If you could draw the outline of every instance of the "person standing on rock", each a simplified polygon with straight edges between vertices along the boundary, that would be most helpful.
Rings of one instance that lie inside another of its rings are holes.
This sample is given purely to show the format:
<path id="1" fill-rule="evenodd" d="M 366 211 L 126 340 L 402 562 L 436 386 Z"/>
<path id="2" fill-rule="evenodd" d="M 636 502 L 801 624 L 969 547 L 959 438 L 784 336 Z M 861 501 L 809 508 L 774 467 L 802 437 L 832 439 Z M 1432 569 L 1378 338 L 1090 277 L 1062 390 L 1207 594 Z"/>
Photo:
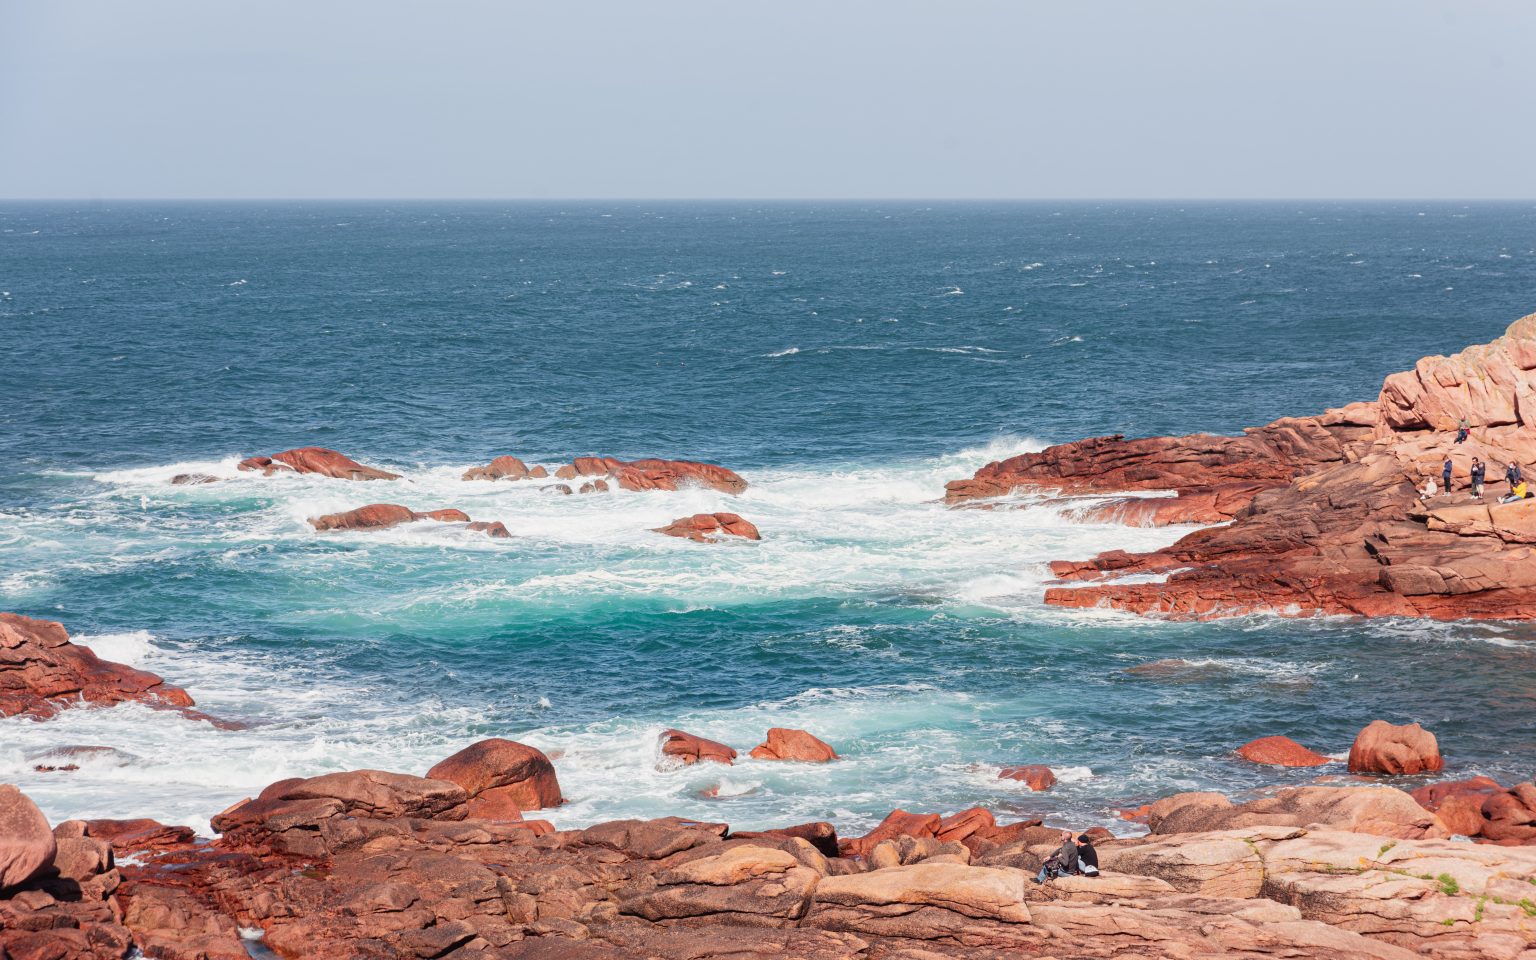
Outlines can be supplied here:
<path id="1" fill-rule="evenodd" d="M 1512 461 L 1507 464 L 1505 474 L 1508 485 L 1512 490 L 1523 478 L 1522 471 L 1518 463 Z"/>
<path id="2" fill-rule="evenodd" d="M 1457 434 L 1455 442 L 1460 443 L 1464 442 L 1469 436 L 1469 423 L 1466 417 L 1464 416 L 1458 420 Z"/>
<path id="3" fill-rule="evenodd" d="M 1474 496 L 1479 499 L 1483 498 L 1484 481 L 1486 469 L 1486 465 L 1478 458 L 1474 457 L 1470 471 L 1470 486 Z"/>
<path id="4" fill-rule="evenodd" d="M 1452 489 L 1452 484 L 1453 464 L 1451 459 L 1448 455 L 1443 464 L 1442 477 L 1442 487 L 1445 491 L 1448 496 Z"/>

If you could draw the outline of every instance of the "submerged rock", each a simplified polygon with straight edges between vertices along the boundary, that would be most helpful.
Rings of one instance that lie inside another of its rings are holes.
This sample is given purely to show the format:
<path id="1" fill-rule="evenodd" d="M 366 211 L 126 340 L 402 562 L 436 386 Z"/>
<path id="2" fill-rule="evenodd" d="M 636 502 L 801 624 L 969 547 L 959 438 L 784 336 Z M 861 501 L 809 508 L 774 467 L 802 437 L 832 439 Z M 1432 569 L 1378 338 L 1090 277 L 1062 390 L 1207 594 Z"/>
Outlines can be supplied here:
<path id="1" fill-rule="evenodd" d="M 356 508 L 352 510 L 310 518 L 307 522 L 318 531 L 350 531 L 388 528 L 407 523 L 427 520 L 446 523 L 464 523 L 466 529 L 485 533 L 492 538 L 507 538 L 511 535 L 502 522 L 473 521 L 462 511 L 450 508 L 419 512 L 398 504 L 379 503 Z"/>
<path id="2" fill-rule="evenodd" d="M 765 741 L 750 751 L 749 756 L 757 759 L 794 761 L 814 763 L 823 763 L 838 759 L 838 755 L 830 745 L 803 730 L 780 728 L 770 728 Z"/>
<path id="3" fill-rule="evenodd" d="M 462 480 L 518 480 L 531 477 L 532 473 L 522 460 L 513 456 L 507 455 L 494 458 L 487 466 L 468 469 L 462 476 Z"/>
<path id="4" fill-rule="evenodd" d="M 362 465 L 336 451 L 319 447 L 305 447 L 286 451 L 269 456 L 249 457 L 238 464 L 239 470 L 260 472 L 268 476 L 280 473 L 291 472 L 351 480 L 397 480 L 400 475 Z"/>
<path id="5" fill-rule="evenodd" d="M 760 540 L 761 536 L 754 525 L 734 513 L 702 513 L 674 520 L 669 525 L 653 530 L 664 535 L 693 540 L 699 542 L 713 542 L 724 536 L 732 536 L 752 540 Z"/>
<path id="6" fill-rule="evenodd" d="M 1018 781 L 1024 783 L 1035 791 L 1042 791 L 1048 789 L 1057 783 L 1057 779 L 1054 773 L 1048 766 L 1041 764 L 1030 764 L 1003 768 L 998 774 L 998 778 Z"/>
<path id="7" fill-rule="evenodd" d="M 727 745 L 673 729 L 668 729 L 662 733 L 660 741 L 661 754 L 685 765 L 690 765 L 702 761 L 710 761 L 731 765 L 737 756 L 737 751 Z"/>
<path id="8" fill-rule="evenodd" d="M 1258 739 L 1245 744 L 1236 751 L 1239 756 L 1254 763 L 1292 767 L 1303 767 L 1320 766 L 1332 762 L 1329 758 L 1313 751 L 1284 736 L 1271 736 Z"/>

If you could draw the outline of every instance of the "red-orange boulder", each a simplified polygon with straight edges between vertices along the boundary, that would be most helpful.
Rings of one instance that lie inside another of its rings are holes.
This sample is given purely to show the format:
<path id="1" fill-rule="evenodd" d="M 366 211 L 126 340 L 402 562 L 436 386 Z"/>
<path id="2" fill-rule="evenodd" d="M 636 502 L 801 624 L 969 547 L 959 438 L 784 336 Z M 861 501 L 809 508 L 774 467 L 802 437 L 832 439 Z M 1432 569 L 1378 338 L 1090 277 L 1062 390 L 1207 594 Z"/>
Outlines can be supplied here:
<path id="1" fill-rule="evenodd" d="M 1056 784 L 1057 780 L 1052 770 L 1047 766 L 1040 764 L 1025 765 L 1003 768 L 998 775 L 1000 779 L 1008 779 L 1022 782 L 1029 786 L 1031 790 L 1038 791 L 1045 790 Z"/>
<path id="2" fill-rule="evenodd" d="M 718 762 L 730 765 L 737 756 L 737 751 L 724 744 L 696 736 L 676 729 L 667 729 L 661 736 L 660 749 L 663 756 L 673 758 L 686 766 L 702 761 Z"/>
<path id="3" fill-rule="evenodd" d="M 732 839 L 763 839 L 778 840 L 795 838 L 804 839 L 827 857 L 839 857 L 838 839 L 835 827 L 829 822 L 819 821 L 762 831 L 734 832 L 730 835 Z"/>
<path id="4" fill-rule="evenodd" d="M 462 475 L 462 480 L 518 480 L 530 477 L 532 473 L 522 460 L 514 456 L 507 455 L 496 457 L 487 466 L 471 468 Z"/>
<path id="5" fill-rule="evenodd" d="M 733 513 L 703 513 L 674 520 L 666 526 L 654 530 L 665 535 L 693 540 L 699 542 L 713 542 L 724 536 L 733 536 L 751 540 L 761 540 L 760 533 L 754 525 Z"/>
<path id="6" fill-rule="evenodd" d="M 1289 738 L 1282 736 L 1271 736 L 1254 740 L 1237 749 L 1238 756 L 1255 763 L 1293 767 L 1307 767 L 1324 765 L 1330 762 L 1329 758 L 1304 747 Z"/>
<path id="7" fill-rule="evenodd" d="M 862 837 L 840 841 L 840 849 L 843 856 L 865 856 L 881 841 L 905 835 L 920 839 L 935 837 L 943 819 L 937 814 L 916 814 L 898 809 L 892 811 L 879 825 Z"/>
<path id="8" fill-rule="evenodd" d="M 189 848 L 194 844 L 195 834 L 192 828 L 178 825 L 164 825 L 153 819 L 98 819 L 86 821 L 86 835 L 109 843 L 119 855 L 146 852 L 156 853 Z"/>
<path id="9" fill-rule="evenodd" d="M 508 813 L 558 806 L 563 800 L 553 765 L 544 753 L 533 747 L 505 739 L 495 738 L 478 742 L 440 762 L 427 772 L 428 779 L 449 781 L 463 787 L 470 799 L 466 815 L 473 819 L 522 819 Z"/>
<path id="10" fill-rule="evenodd" d="M 573 462 L 556 469 L 555 476 L 560 479 L 600 476 L 613 477 L 622 489 L 634 491 L 660 490 L 675 491 L 690 486 L 701 486 L 737 495 L 746 489 L 748 483 L 734 472 L 718 465 L 682 460 L 645 459 L 624 461 L 609 457 L 578 457 Z"/>
<path id="11" fill-rule="evenodd" d="M 183 689 L 165 683 L 163 679 L 151 673 L 98 658 L 90 649 L 71 643 L 62 624 L 0 612 L 0 716 L 23 714 L 39 718 L 50 717 L 73 701 L 110 704 L 132 700 L 180 708 L 193 707 L 193 700 Z"/>
<path id="12" fill-rule="evenodd" d="M 985 808 L 973 807 L 943 818 L 935 831 L 935 837 L 942 841 L 955 841 L 962 842 L 969 837 L 978 833 L 985 835 L 997 827 L 994 815 Z"/>
<path id="13" fill-rule="evenodd" d="M 40 873 L 53 863 L 56 850 L 55 837 L 45 817 L 33 801 L 12 784 L 0 785 L 0 891 L 19 886 Z"/>
<path id="14" fill-rule="evenodd" d="M 359 480 L 389 480 L 398 479 L 399 475 L 360 464 L 337 451 L 318 447 L 305 447 L 286 451 L 269 456 L 258 456 L 245 459 L 238 464 L 239 469 L 245 471 L 258 471 L 268 476 L 284 472 L 319 475 L 338 479 Z"/>
<path id="15" fill-rule="evenodd" d="M 1480 811 L 1484 821 L 1482 836 L 1494 842 L 1503 843 L 1536 844 L 1536 783 L 1526 782 L 1490 795 L 1484 802 Z"/>
<path id="16" fill-rule="evenodd" d="M 1409 775 L 1438 772 L 1444 767 L 1435 736 L 1417 724 L 1395 725 L 1377 719 L 1368 725 L 1356 738 L 1349 754 L 1348 768 L 1351 773 L 1371 773 L 1393 775 Z"/>
<path id="17" fill-rule="evenodd" d="M 768 731 L 766 741 L 751 750 L 748 756 L 764 760 L 784 760 L 815 763 L 822 763 L 838 759 L 838 755 L 830 745 L 803 730 L 783 728 L 772 728 Z"/>
<path id="18" fill-rule="evenodd" d="M 310 525 L 318 531 L 380 529 L 414 521 L 419 518 L 416 512 L 407 507 L 395 504 L 380 503 L 367 505 L 348 511 L 309 518 Z"/>
<path id="19" fill-rule="evenodd" d="M 407 523 L 425 520 L 450 523 L 465 523 L 467 529 L 485 533 L 494 538 L 508 538 L 510 534 L 502 522 L 473 521 L 461 510 L 450 508 L 419 512 L 398 504 L 373 504 L 347 511 L 310 518 L 308 522 L 318 531 L 349 531 L 388 528 Z"/>

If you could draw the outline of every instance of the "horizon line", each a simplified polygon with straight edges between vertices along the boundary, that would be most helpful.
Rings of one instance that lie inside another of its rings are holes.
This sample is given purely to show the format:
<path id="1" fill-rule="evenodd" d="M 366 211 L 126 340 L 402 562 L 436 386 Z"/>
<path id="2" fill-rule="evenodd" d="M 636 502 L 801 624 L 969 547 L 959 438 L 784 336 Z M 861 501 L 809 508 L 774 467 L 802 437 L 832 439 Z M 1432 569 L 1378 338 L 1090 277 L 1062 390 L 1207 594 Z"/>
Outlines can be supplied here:
<path id="1" fill-rule="evenodd" d="M 1112 197 L 851 197 L 818 196 L 796 197 L 643 197 L 417 196 L 386 197 L 370 196 L 171 197 L 165 196 L 51 197 L 0 197 L 0 203 L 125 203 L 148 202 L 222 203 L 299 202 L 423 203 L 432 202 L 499 203 L 1190 203 L 1308 203 L 1331 202 L 1371 203 L 1536 203 L 1536 197 L 1366 197 L 1334 196 L 1258 197 L 1176 197 L 1172 196 Z"/>

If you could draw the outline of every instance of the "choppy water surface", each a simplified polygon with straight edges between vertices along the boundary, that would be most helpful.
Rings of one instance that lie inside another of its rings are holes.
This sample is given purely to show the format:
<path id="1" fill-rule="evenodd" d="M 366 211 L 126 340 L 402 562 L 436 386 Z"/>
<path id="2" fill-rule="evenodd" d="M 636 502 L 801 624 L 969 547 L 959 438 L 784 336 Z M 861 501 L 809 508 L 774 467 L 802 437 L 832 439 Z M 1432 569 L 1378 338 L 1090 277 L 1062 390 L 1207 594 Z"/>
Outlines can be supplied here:
<path id="1" fill-rule="evenodd" d="M 0 206 L 0 319 L 9 385 L 0 408 L 0 608 L 59 620 L 104 656 L 145 666 L 188 688 L 207 711 L 252 724 L 229 732 L 137 706 L 72 710 L 51 721 L 0 720 L 0 777 L 21 783 L 53 816 L 141 814 L 194 823 L 277 778 L 365 766 L 417 772 L 479 736 L 508 735 L 559 753 L 563 826 L 628 815 L 688 814 L 750 827 L 827 817 L 855 830 L 897 806 L 945 811 L 980 803 L 1008 813 L 1107 823 L 1114 807 L 1183 789 L 1241 790 L 1318 775 L 1254 768 L 1228 756 L 1245 739 L 1279 732 L 1338 755 L 1369 719 L 1420 720 L 1438 733 L 1456 775 L 1531 776 L 1536 630 L 1513 625 L 1253 619 L 1184 626 L 1042 607 L 1045 561 L 1169 543 L 1177 532 L 1076 524 L 1048 505 L 996 512 L 944 509 L 941 485 L 995 458 L 1088 434 L 1225 431 L 1374 395 L 1383 374 L 1493 336 L 1536 304 L 1535 212 L 1524 206 L 1156 205 L 10 205 Z M 502 452 L 552 464 L 578 454 L 686 456 L 729 464 L 752 483 L 739 499 L 707 491 L 550 497 L 529 483 L 462 483 L 459 473 Z M 749 749 L 769 726 L 807 727 L 846 758 L 824 768 L 745 760 L 734 767 L 657 771 L 655 735 L 672 725 Z M 382 500 L 506 522 L 508 542 L 426 524 L 358 536 L 314 534 L 305 517 Z M 309 444 L 332 446 L 405 477 L 374 484 L 236 474 L 237 457 Z M 676 516 L 721 508 L 750 517 L 765 541 L 704 547 L 647 532 Z M 74 744 L 114 746 L 73 773 L 33 773 L 42 751 Z M 1048 762 L 1064 781 L 1044 795 L 995 778 L 1000 765 Z M 166 481 L 185 470 L 230 477 L 226 483 L 177 488 Z"/>

